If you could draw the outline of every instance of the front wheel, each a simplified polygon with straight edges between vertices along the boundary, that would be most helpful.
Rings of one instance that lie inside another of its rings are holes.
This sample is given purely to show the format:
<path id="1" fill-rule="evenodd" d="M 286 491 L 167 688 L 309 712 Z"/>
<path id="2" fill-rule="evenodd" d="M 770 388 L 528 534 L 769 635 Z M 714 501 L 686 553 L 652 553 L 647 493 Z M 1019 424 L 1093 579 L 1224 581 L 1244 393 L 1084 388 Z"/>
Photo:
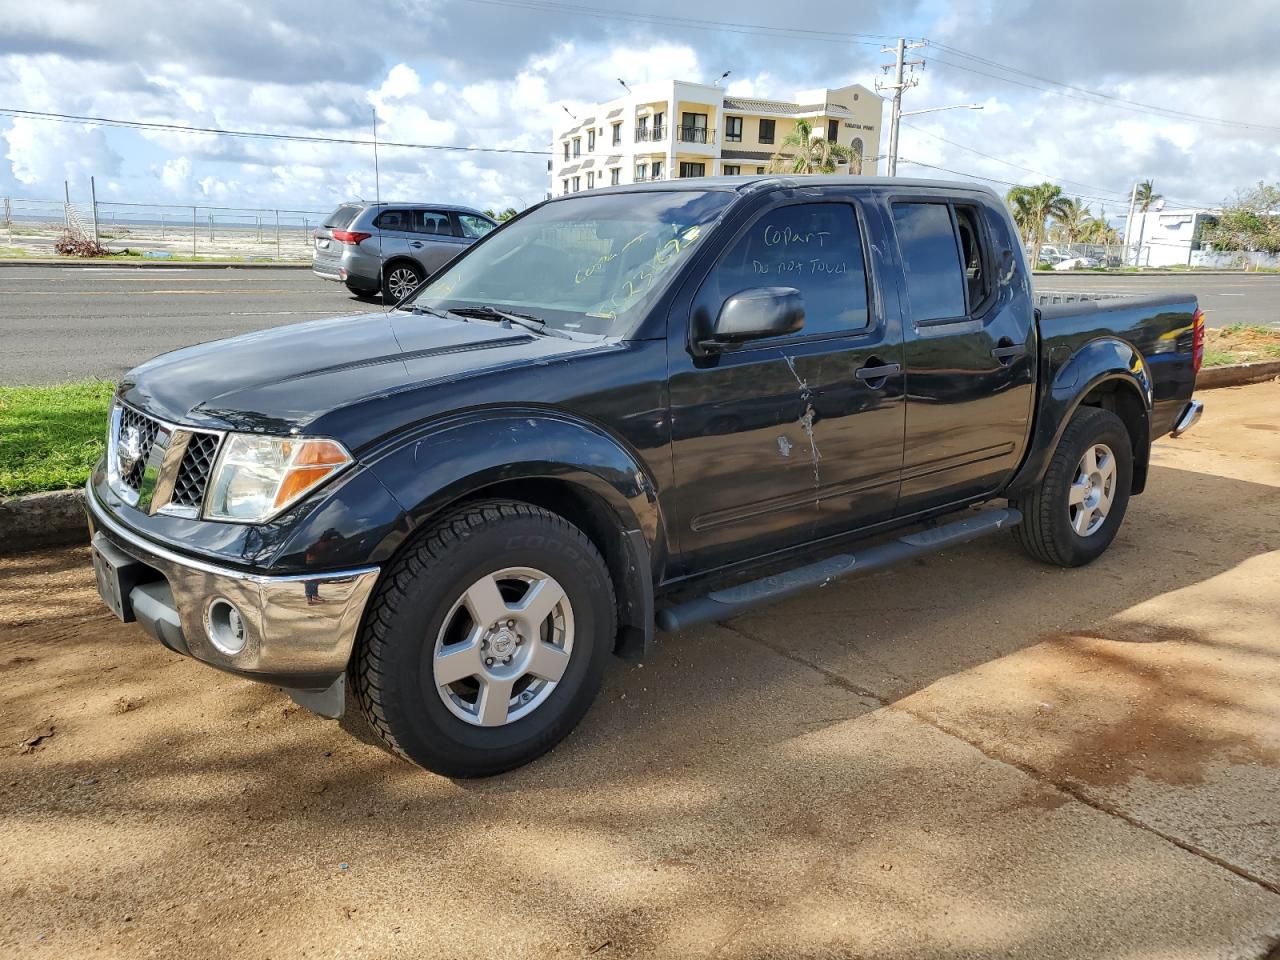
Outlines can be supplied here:
<path id="1" fill-rule="evenodd" d="M 616 631 L 614 591 L 606 565 L 590 540 L 564 518 L 526 503 L 494 500 L 469 504 L 441 519 L 407 548 L 386 573 L 371 606 L 353 663 L 356 692 L 367 719 L 386 745 L 401 756 L 428 769 L 450 776 L 487 776 L 526 763 L 561 741 L 584 715 L 598 691 Z"/>
<path id="2" fill-rule="evenodd" d="M 1112 412 L 1097 407 L 1083 407 L 1072 416 L 1038 488 L 1010 502 L 1023 513 L 1023 521 L 1012 531 L 1024 550 L 1034 558 L 1060 566 L 1072 567 L 1087 564 L 1102 554 L 1115 538 L 1126 511 L 1132 483 L 1133 456 L 1130 438 L 1124 423 Z"/>

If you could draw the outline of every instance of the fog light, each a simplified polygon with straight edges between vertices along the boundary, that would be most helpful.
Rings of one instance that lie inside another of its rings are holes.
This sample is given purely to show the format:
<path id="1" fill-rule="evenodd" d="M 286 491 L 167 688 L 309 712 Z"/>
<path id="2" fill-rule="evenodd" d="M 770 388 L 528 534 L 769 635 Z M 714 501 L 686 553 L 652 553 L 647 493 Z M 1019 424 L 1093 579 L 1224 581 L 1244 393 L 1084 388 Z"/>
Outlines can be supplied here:
<path id="1" fill-rule="evenodd" d="M 217 598 L 210 603 L 206 616 L 206 631 L 211 641 L 218 650 L 227 655 L 234 655 L 243 650 L 246 640 L 245 625 L 241 614 L 233 604 L 222 598 Z"/>

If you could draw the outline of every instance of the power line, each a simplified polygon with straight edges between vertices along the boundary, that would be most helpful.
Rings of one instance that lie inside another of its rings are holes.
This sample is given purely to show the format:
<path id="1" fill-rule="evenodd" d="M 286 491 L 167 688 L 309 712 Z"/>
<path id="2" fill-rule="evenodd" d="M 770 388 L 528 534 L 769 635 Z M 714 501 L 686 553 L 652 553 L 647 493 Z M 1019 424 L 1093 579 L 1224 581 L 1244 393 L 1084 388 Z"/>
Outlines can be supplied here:
<path id="1" fill-rule="evenodd" d="M 0 114 L 24 118 L 145 130 L 156 130 L 170 132 L 212 134 L 239 138 L 368 146 L 373 147 L 372 140 L 309 135 L 287 134 L 237 130 L 158 122 L 124 120 L 111 118 L 74 115 L 0 107 Z M 410 149 L 546 156 L 552 151 L 506 148 L 378 141 L 378 146 Z"/>
<path id="2" fill-rule="evenodd" d="M 1163 106 L 1135 101 L 1041 76 L 934 41 L 929 41 L 930 46 L 954 55 L 1029 79 L 1021 80 L 998 73 L 992 73 L 935 55 L 931 57 L 934 62 L 957 69 L 1031 89 L 1055 93 L 1064 97 L 1097 106 L 1108 106 L 1127 111 L 1204 124 L 1280 133 L 1280 126 L 1248 122 L 1197 114 Z"/>
<path id="3" fill-rule="evenodd" d="M 546 12 L 566 13 L 599 19 L 675 26 L 721 33 L 732 33 L 760 36 L 775 36 L 812 41 L 843 44 L 851 43 L 870 46 L 878 46 L 892 37 L 884 34 L 844 33 L 738 22 L 729 22 L 628 11 L 603 11 L 593 7 L 550 0 L 463 0 L 469 3 Z"/>

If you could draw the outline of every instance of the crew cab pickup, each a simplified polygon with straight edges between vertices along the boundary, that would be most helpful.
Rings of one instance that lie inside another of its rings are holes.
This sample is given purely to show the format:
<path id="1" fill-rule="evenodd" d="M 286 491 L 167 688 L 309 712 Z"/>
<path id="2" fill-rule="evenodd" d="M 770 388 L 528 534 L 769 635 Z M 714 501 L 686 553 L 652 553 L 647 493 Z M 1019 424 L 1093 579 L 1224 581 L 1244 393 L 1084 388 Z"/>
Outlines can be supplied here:
<path id="1" fill-rule="evenodd" d="M 1037 305 L 1024 254 L 1004 203 L 988 189 L 964 184 L 850 177 L 695 178 L 591 191 L 545 201 L 489 233 L 390 311 L 302 323 L 176 351 L 139 366 L 119 383 L 110 417 L 108 454 L 88 482 L 87 503 L 99 590 L 111 608 L 173 650 L 230 673 L 280 686 L 315 712 L 336 718 L 351 700 L 390 750 L 427 768 L 458 777 L 492 774 L 528 761 L 562 739 L 587 712 L 610 656 L 642 657 L 660 632 L 727 617 L 829 581 L 1006 529 L 1039 561 L 1073 567 L 1096 559 L 1116 537 L 1130 496 L 1144 490 L 1152 441 L 1190 429 L 1202 411 L 1193 394 L 1203 346 L 1203 317 L 1193 297 L 1166 296 Z"/>

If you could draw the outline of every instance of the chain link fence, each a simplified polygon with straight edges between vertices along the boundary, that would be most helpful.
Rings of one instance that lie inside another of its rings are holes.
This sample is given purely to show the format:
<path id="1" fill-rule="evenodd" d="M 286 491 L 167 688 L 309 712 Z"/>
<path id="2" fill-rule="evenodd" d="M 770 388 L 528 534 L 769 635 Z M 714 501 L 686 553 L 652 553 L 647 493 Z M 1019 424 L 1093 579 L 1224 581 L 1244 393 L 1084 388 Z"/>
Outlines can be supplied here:
<path id="1" fill-rule="evenodd" d="M 1 197 L 3 219 L 0 223 L 0 241 L 10 255 L 53 256 L 56 240 L 65 232 L 83 239 L 96 239 L 112 253 L 129 253 L 156 260 L 193 258 L 278 261 L 311 259 L 312 232 L 330 211 L 246 208 L 203 205 L 144 204 L 115 201 L 84 203 L 14 197 Z"/>

